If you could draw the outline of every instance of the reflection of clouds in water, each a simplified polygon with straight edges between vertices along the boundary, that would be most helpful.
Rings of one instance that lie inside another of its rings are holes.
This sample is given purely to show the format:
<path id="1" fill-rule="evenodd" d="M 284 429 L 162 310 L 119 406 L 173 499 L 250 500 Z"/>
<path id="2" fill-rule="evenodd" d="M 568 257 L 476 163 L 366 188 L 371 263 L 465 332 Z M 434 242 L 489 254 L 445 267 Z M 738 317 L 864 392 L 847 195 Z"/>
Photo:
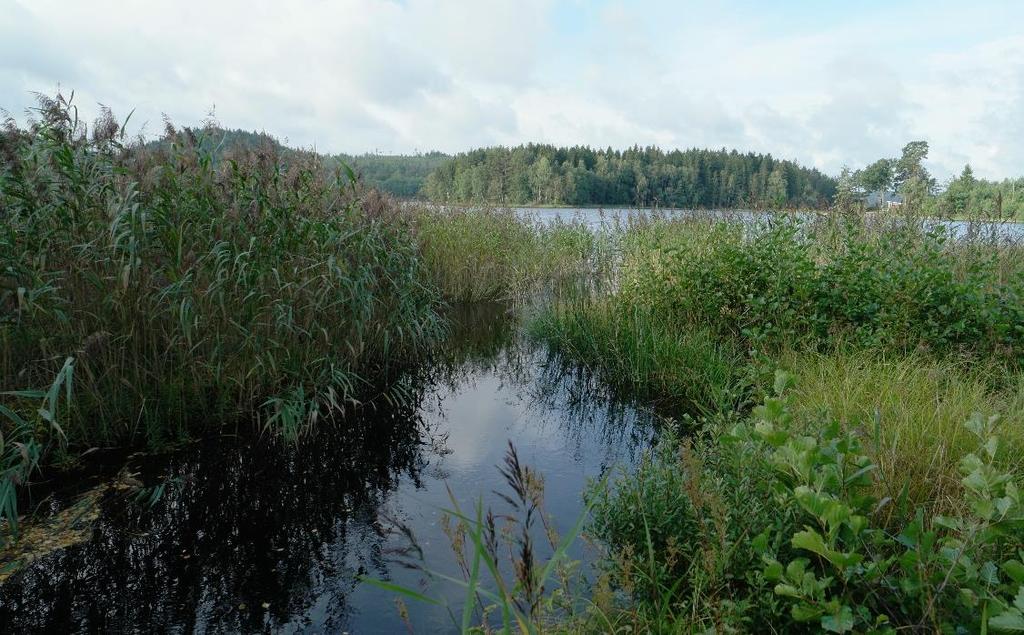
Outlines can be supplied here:
<path id="1" fill-rule="evenodd" d="M 443 389 L 439 396 L 444 408 L 436 412 L 424 413 L 424 419 L 437 424 L 439 429 L 446 429 L 449 434 L 446 447 L 452 452 L 443 459 L 447 471 L 476 471 L 470 469 L 494 458 L 494 437 L 509 429 L 520 413 L 516 407 L 503 398 L 500 379 L 489 372 L 481 376 L 476 376 L 467 390 Z"/>
<path id="2" fill-rule="evenodd" d="M 456 479 L 476 474 L 492 479 L 494 465 L 501 461 L 509 440 L 515 445 L 524 461 L 548 474 L 579 470 L 578 462 L 589 473 L 594 467 L 600 474 L 616 463 L 632 463 L 637 453 L 650 439 L 650 416 L 613 400 L 596 385 L 591 374 L 556 363 L 521 341 L 516 341 L 484 367 L 476 363 L 457 381 L 452 381 L 437 389 L 437 396 L 424 400 L 430 405 L 423 413 L 424 419 L 448 433 L 447 447 L 452 453 L 443 459 L 445 473 Z"/>

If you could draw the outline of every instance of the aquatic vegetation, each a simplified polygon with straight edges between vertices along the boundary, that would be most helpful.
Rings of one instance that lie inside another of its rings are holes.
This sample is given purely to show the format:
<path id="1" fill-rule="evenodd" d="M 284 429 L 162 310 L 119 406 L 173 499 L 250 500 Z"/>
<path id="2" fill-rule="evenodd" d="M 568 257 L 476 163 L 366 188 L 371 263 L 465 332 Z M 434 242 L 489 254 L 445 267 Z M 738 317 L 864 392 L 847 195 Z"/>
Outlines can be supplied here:
<path id="1" fill-rule="evenodd" d="M 1021 463 L 1019 372 L 1024 353 L 1019 245 L 967 237 L 956 239 L 922 223 L 782 218 L 760 223 L 656 220 L 633 226 L 619 239 L 620 259 L 613 283 L 596 292 L 559 301 L 533 315 L 529 332 L 569 358 L 591 367 L 609 384 L 626 386 L 649 402 L 675 397 L 703 406 L 688 439 L 665 438 L 637 470 L 591 492 L 594 509 L 593 533 L 607 546 L 606 576 L 595 592 L 595 609 L 570 620 L 571 631 L 609 624 L 640 631 L 791 629 L 808 622 L 832 632 L 925 628 L 931 630 L 1009 628 L 1016 623 L 1021 520 L 1016 491 Z M 778 367 L 792 368 L 800 383 L 791 390 L 788 375 L 771 374 Z M 707 399 L 716 385 L 728 399 Z"/>
<path id="2" fill-rule="evenodd" d="M 741 395 L 742 352 L 729 341 L 715 339 L 708 330 L 699 326 L 673 322 L 663 314 L 650 308 L 605 297 L 590 299 L 584 296 L 555 303 L 539 311 L 529 322 L 530 333 L 566 358 L 591 369 L 622 396 L 642 400 L 669 416 L 680 417 L 686 413 L 695 416 L 730 410 Z"/>
<path id="3" fill-rule="evenodd" d="M 388 377 L 428 349 L 443 332 L 439 295 L 426 279 L 412 229 L 397 207 L 360 191 L 350 173 L 329 173 L 316 155 L 293 152 L 279 158 L 273 146 L 230 153 L 214 161 L 217 137 L 200 130 L 168 128 L 161 143 L 145 146 L 126 139 L 110 112 L 87 131 L 69 100 L 42 98 L 36 120 L 25 130 L 10 124 L 0 137 L 0 390 L 5 390 L 0 428 L 4 440 L 2 492 L 5 517 L 15 518 L 11 492 L 38 461 L 61 461 L 59 450 L 112 444 L 156 447 L 204 429 L 247 420 L 292 436 L 326 418 L 388 393 Z M 64 402 L 59 429 L 55 417 L 42 417 L 19 390 L 51 385 L 63 365 L 74 368 L 74 397 Z"/>
<path id="4" fill-rule="evenodd" d="M 568 557 L 568 548 L 577 537 L 588 515 L 582 514 L 567 535 L 559 536 L 543 508 L 544 485 L 542 476 L 521 462 L 511 441 L 500 473 L 510 493 L 500 495 L 509 508 L 509 512 L 497 513 L 492 509 L 485 510 L 479 500 L 473 511 L 464 511 L 449 489 L 450 508 L 443 511 L 442 522 L 463 579 L 455 578 L 430 569 L 423 560 L 424 551 L 412 530 L 396 521 L 392 521 L 394 531 L 403 535 L 408 544 L 398 552 L 405 566 L 421 571 L 427 579 L 455 583 L 466 591 L 458 617 L 442 598 L 433 598 L 415 589 L 396 585 L 385 580 L 367 578 L 366 582 L 409 599 L 446 607 L 453 625 L 461 632 L 486 631 L 499 626 L 507 632 L 539 633 L 548 625 L 557 624 L 557 618 L 571 608 L 578 591 L 576 587 L 575 564 Z M 542 549 L 550 551 L 545 558 Z"/>
<path id="5" fill-rule="evenodd" d="M 317 429 L 343 433 L 346 451 L 321 443 L 323 470 L 373 436 L 415 464 L 423 438 L 406 406 L 421 398 L 419 381 L 456 386 L 476 366 L 491 364 L 522 314 L 532 341 L 548 347 L 547 374 L 587 375 L 575 398 L 596 386 L 676 421 L 635 471 L 591 488 L 586 502 L 594 514 L 560 537 L 544 512 L 542 478 L 509 449 L 501 474 L 511 489 L 508 514 L 461 506 L 453 494 L 444 525 L 462 579 L 405 559 L 430 580 L 463 588 L 465 602 L 449 612 L 458 629 L 677 631 L 818 628 L 831 631 L 1016 629 L 1023 623 L 1022 518 L 1019 496 L 1024 396 L 1024 260 L 1020 245 L 978 232 L 956 237 L 922 220 L 856 216 L 756 216 L 744 222 L 698 215 L 678 221 L 655 215 L 609 230 L 593 231 L 581 223 L 535 223 L 508 209 L 405 206 L 361 186 L 352 171 L 270 142 L 224 149 L 218 128 L 168 130 L 158 143 L 131 142 L 109 112 L 87 130 L 67 99 L 42 99 L 36 121 L 0 132 L 0 517 L 5 539 L 19 537 L 22 494 L 41 466 L 67 465 L 92 446 L 157 448 L 240 425 L 295 444 Z M 609 551 L 586 599 L 567 553 L 582 527 Z M 404 422 L 360 427 L 346 417 L 365 405 L 396 409 Z M 160 511 L 170 485 L 151 482 L 131 489 L 137 506 Z M 295 466 L 294 445 L 268 463 L 306 487 L 318 477 Z M 337 518 L 325 513 L 309 535 L 288 523 L 310 553 Z M 378 577 L 379 587 L 435 604 L 433 596 Z M 70 545 L 86 531 L 58 513 Z M 454 343 L 445 336 L 482 320 L 489 323 Z M 235 508 L 218 535 L 229 536 L 244 513 Z M 523 370 L 523 361 L 508 360 L 502 381 Z M 236 611 L 225 620 L 255 625 L 257 617 Z M 408 557 L 424 549 L 400 523 L 393 525 L 412 540 Z M 304 503 L 312 510 L 331 495 L 322 491 Z M 184 496 L 204 487 L 178 479 Z M 345 478 L 364 485 L 358 466 Z M 396 478 L 386 469 L 382 491 Z"/>
<path id="6" fill-rule="evenodd" d="M 447 299 L 457 302 L 472 302 L 522 299 L 562 283 L 572 282 L 589 273 L 596 265 L 594 259 L 599 253 L 599 237 L 581 225 L 570 223 L 544 225 L 524 220 L 511 209 L 491 208 L 423 208 L 413 212 L 417 239 L 420 243 L 424 265 L 431 281 Z"/>

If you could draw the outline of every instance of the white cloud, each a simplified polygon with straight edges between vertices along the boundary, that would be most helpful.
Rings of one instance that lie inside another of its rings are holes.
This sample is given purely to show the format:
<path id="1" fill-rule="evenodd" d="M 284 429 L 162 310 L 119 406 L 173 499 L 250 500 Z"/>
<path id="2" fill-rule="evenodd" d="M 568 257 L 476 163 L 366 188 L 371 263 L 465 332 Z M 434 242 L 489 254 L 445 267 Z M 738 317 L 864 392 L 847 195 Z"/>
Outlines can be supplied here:
<path id="1" fill-rule="evenodd" d="M 932 145 L 931 167 L 944 178 L 970 160 L 980 175 L 997 177 L 1024 174 L 1024 38 L 1014 30 L 1024 16 L 1024 7 L 1010 3 L 983 3 L 968 13 L 958 4 L 910 2 L 891 8 L 854 10 L 800 3 L 764 5 L 734 0 L 714 2 L 606 2 L 597 7 L 585 2 L 408 0 L 403 2 L 363 0 L 125 2 L 112 0 L 0 0 L 0 106 L 17 113 L 32 103 L 29 91 L 53 92 L 58 83 L 77 92 L 78 102 L 88 113 L 100 101 L 158 130 L 161 112 L 184 125 L 200 121 L 213 105 L 224 125 L 271 131 L 296 143 L 333 151 L 461 150 L 480 145 L 544 141 L 566 144 L 738 147 L 796 159 L 832 172 L 896 153 L 907 140 L 926 139 Z"/>

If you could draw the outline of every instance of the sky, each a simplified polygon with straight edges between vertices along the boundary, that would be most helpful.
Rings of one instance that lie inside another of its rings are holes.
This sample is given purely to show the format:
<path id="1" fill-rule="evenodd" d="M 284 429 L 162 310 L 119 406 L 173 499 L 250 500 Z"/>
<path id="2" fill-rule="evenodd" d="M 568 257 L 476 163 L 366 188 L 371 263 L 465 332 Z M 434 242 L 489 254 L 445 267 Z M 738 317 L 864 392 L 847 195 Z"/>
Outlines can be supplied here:
<path id="1" fill-rule="evenodd" d="M 855 169 L 881 157 L 897 156 L 906 141 L 927 140 L 932 148 L 927 165 L 941 179 L 957 174 L 968 161 L 979 177 L 1002 178 L 1024 175 L 1024 5 L 1022 1 L 775 0 L 646 1 L 520 0 L 297 0 L 270 2 L 255 0 L 0 0 L 0 106 L 22 122 L 36 92 L 72 91 L 84 117 L 95 116 L 101 103 L 123 117 L 133 110 L 132 129 L 158 135 L 165 115 L 178 125 L 195 125 L 212 115 L 225 127 L 266 131 L 292 144 L 331 153 L 457 151 L 483 146 L 535 142 L 622 148 L 638 144 L 674 148 L 706 147 L 770 153 L 836 174 L 844 165 Z"/>

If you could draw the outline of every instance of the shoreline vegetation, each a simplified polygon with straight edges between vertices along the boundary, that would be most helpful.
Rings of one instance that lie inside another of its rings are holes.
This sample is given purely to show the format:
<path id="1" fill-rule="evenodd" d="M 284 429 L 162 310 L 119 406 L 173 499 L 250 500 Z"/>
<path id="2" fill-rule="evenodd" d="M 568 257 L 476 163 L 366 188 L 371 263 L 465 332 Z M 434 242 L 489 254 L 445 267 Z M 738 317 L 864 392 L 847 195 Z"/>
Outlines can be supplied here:
<path id="1" fill-rule="evenodd" d="M 525 518 L 503 533 L 484 509 L 450 509 L 452 546 L 461 562 L 466 600 L 454 628 L 531 632 L 1019 632 L 1024 629 L 1024 413 L 1024 243 L 985 237 L 955 238 L 921 220 L 928 206 L 912 200 L 895 212 L 870 214 L 843 198 L 830 213 L 803 219 L 785 213 L 751 224 L 704 218 L 639 218 L 605 234 L 573 222 L 533 223 L 504 208 L 405 206 L 361 184 L 353 171 L 312 153 L 284 150 L 270 141 L 224 149 L 217 129 L 168 129 L 156 144 L 128 139 L 110 112 L 87 129 L 68 100 L 42 98 L 35 120 L 23 129 L 10 122 L 0 134 L 0 510 L 4 543 L 15 544 L 25 521 L 25 491 L 42 470 L 74 466 L 96 446 L 154 450 L 231 427 L 293 442 L 312 427 L 345 426 L 345 417 L 366 403 L 403 400 L 401 375 L 445 346 L 449 305 L 504 301 L 519 314 L 528 335 L 562 361 L 585 368 L 618 397 L 651 407 L 665 417 L 665 429 L 637 468 L 594 483 L 585 495 L 589 512 L 563 537 L 546 531 L 548 550 L 534 543 L 542 530 L 542 481 L 510 449 L 503 473 Z M 579 581 L 565 553 L 583 535 L 602 550 L 595 580 Z M 925 182 L 918 148 L 893 168 L 913 188 Z M 430 591 L 377 584 L 412 601 L 434 601 Z"/>
<path id="2" fill-rule="evenodd" d="M 606 209 L 612 208 L 764 211 L 827 211 L 855 209 L 860 213 L 879 208 L 876 200 L 881 193 L 913 215 L 939 219 L 984 222 L 1024 221 L 1024 178 L 991 181 L 975 177 L 969 164 L 959 175 L 940 184 L 922 165 L 928 154 L 928 143 L 916 141 L 907 144 L 900 158 L 885 158 L 856 170 L 845 168 L 836 178 L 769 155 L 721 149 L 665 152 L 657 148 L 634 147 L 623 151 L 530 144 L 525 146 L 484 148 L 455 155 L 433 152 L 408 155 L 368 154 L 323 156 L 328 167 L 350 167 L 367 186 L 403 200 L 473 206 Z M 218 142 L 211 147 L 212 161 L 228 150 L 273 146 L 279 156 L 308 152 L 287 147 L 267 133 L 210 127 L 206 133 Z"/>

